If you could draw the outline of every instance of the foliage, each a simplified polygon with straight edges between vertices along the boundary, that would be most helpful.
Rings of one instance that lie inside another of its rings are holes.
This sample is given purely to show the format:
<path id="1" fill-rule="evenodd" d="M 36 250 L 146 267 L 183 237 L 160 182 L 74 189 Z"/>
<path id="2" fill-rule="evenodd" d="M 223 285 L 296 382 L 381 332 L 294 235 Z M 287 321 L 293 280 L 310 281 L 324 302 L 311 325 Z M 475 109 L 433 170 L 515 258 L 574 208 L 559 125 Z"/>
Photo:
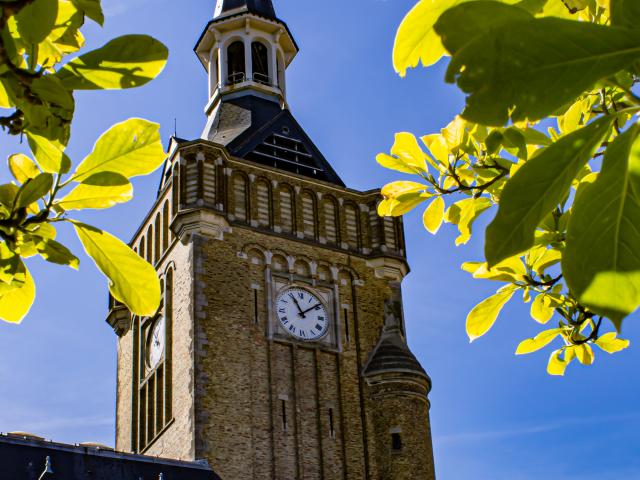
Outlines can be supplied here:
<path id="1" fill-rule="evenodd" d="M 103 231 L 71 219 L 69 212 L 88 209 L 104 209 L 129 201 L 133 196 L 132 177 L 149 174 L 160 166 L 165 157 L 157 124 L 134 118 L 113 126 L 96 143 L 92 152 L 73 169 L 73 163 L 65 152 L 70 136 L 75 107 L 74 92 L 78 90 L 125 89 L 144 85 L 162 72 L 169 53 L 163 44 L 145 35 L 128 35 L 114 39 L 99 49 L 85 53 L 67 61 L 67 57 L 78 52 L 86 43 L 80 30 L 87 18 L 102 25 L 104 21 L 100 0 L 0 0 L 0 109 L 0 125 L 8 134 L 26 136 L 32 155 L 14 154 L 8 158 L 8 167 L 15 180 L 0 187 L 0 320 L 20 323 L 33 305 L 37 287 L 23 260 L 38 256 L 49 262 L 77 269 L 80 261 L 68 248 L 56 241 L 57 228 L 65 223 L 72 225 L 86 251 L 109 281 L 111 294 L 135 314 L 147 316 L 154 315 L 160 303 L 160 286 L 155 270 L 119 239 Z"/>
<path id="2" fill-rule="evenodd" d="M 460 232 L 456 245 L 466 244 L 471 238 L 473 225 L 484 212 L 496 213 L 485 233 L 485 261 L 464 263 L 463 269 L 477 278 L 501 283 L 496 294 L 478 304 L 467 317 L 467 333 L 472 341 L 488 333 L 506 304 L 519 292 L 531 307 L 531 317 L 540 324 L 554 326 L 519 344 L 517 355 L 534 353 L 557 341 L 549 361 L 548 373 L 561 376 L 574 359 L 588 366 L 594 362 L 594 346 L 610 354 L 626 349 L 630 343 L 618 337 L 624 318 L 640 308 L 640 98 L 633 91 L 640 73 L 640 3 L 634 0 L 420 0 L 408 14 L 399 28 L 394 51 L 394 67 L 401 76 L 421 62 L 428 68 L 447 54 L 451 56 L 445 79 L 467 93 L 465 110 L 442 131 L 417 139 L 410 133 L 398 133 L 390 154 L 380 154 L 376 160 L 386 168 L 415 176 L 412 180 L 396 181 L 384 187 L 378 213 L 384 216 L 399 216 L 428 201 L 423 220 L 427 231 L 436 234 L 443 222 L 455 224 Z M 610 321 L 617 331 L 605 332 L 605 321 Z"/>

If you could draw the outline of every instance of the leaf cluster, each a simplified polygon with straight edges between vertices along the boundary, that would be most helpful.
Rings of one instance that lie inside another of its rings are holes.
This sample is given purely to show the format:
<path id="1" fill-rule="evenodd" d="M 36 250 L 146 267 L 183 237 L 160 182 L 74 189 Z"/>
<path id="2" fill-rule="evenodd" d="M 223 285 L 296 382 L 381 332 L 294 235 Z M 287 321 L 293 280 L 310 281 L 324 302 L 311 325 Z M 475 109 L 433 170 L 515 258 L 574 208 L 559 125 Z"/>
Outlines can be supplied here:
<path id="1" fill-rule="evenodd" d="M 157 124 L 141 119 L 130 119 L 113 126 L 98 139 L 92 152 L 75 166 L 66 153 L 74 115 L 76 91 L 126 89 L 144 85 L 161 73 L 167 61 L 168 51 L 162 43 L 147 35 L 128 35 L 113 39 L 102 47 L 68 60 L 68 56 L 80 51 L 86 42 L 81 30 L 87 19 L 103 25 L 104 17 L 100 0 L 0 0 L 0 125 L 9 135 L 18 135 L 27 137 L 31 155 L 15 154 L 8 158 L 8 167 L 15 181 L 0 186 L 0 319 L 18 324 L 29 311 L 35 299 L 36 286 L 23 260 L 38 256 L 49 262 L 78 269 L 80 261 L 69 249 L 56 240 L 58 227 L 66 223 L 74 228 L 85 250 L 108 279 L 112 295 L 137 315 L 154 315 L 160 303 L 160 285 L 155 270 L 120 240 L 106 232 L 73 219 L 71 212 L 88 209 L 105 209 L 132 200 L 133 194 L 132 177 L 149 174 L 160 166 L 165 157 Z"/>
<path id="2" fill-rule="evenodd" d="M 467 317 L 467 333 L 472 341 L 488 333 L 504 307 L 518 292 L 531 307 L 531 317 L 542 326 L 555 322 L 557 326 L 519 344 L 517 355 L 535 352 L 558 340 L 562 343 L 552 352 L 547 370 L 553 375 L 562 375 L 572 359 L 589 366 L 594 360 L 593 345 L 611 354 L 629 347 L 629 342 L 618 337 L 624 319 L 640 307 L 640 99 L 634 92 L 640 70 L 640 3 L 624 0 L 420 0 L 399 27 L 394 53 L 394 67 L 403 76 L 420 62 L 429 67 L 445 55 L 451 55 L 445 80 L 456 84 L 467 96 L 464 112 L 440 132 L 422 137 L 420 142 L 411 133 L 399 133 L 389 154 L 380 154 L 376 160 L 386 168 L 415 176 L 412 180 L 396 181 L 384 187 L 378 213 L 384 216 L 402 215 L 426 202 L 424 227 L 435 235 L 445 222 L 458 226 L 457 246 L 470 241 L 474 224 L 485 211 L 496 213 L 485 233 L 485 261 L 464 263 L 463 269 L 478 278 L 502 283 L 496 294 L 477 305 Z M 606 333 L 604 322 L 609 320 L 616 331 Z"/>

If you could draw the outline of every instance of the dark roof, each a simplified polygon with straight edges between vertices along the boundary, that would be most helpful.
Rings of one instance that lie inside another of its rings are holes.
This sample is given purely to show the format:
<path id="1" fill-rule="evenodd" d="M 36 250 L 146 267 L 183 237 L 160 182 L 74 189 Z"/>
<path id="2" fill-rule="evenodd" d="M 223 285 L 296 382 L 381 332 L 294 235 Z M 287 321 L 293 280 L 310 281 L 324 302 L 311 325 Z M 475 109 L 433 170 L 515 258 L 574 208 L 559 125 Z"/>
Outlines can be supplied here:
<path id="1" fill-rule="evenodd" d="M 9 435 L 0 435 L 0 478 L 8 480 L 38 480 L 47 467 L 47 458 L 49 458 L 49 473 L 42 476 L 43 480 L 130 480 L 158 480 L 161 474 L 164 480 L 221 480 L 206 463 L 169 460 L 117 452 L 111 450 L 85 446 L 77 446 L 54 443 L 30 437 L 20 437 Z"/>
<path id="2" fill-rule="evenodd" d="M 371 358 L 364 370 L 364 376 L 371 376 L 389 372 L 398 373 L 412 373 L 427 377 L 426 372 L 411 351 L 404 340 L 400 335 L 383 335 Z"/>
<path id="3" fill-rule="evenodd" d="M 213 131 L 210 134 L 208 140 L 224 145 L 231 155 L 302 175 L 336 184 L 340 186 L 346 186 L 288 109 L 281 107 L 277 102 L 252 95 L 247 95 L 242 97 L 222 101 Z"/>
<path id="4" fill-rule="evenodd" d="M 216 9 L 216 13 L 219 12 L 216 18 L 220 18 L 237 13 L 239 11 L 244 11 L 256 14 L 267 18 L 276 20 L 277 17 L 271 0 L 218 0 L 218 5 Z"/>

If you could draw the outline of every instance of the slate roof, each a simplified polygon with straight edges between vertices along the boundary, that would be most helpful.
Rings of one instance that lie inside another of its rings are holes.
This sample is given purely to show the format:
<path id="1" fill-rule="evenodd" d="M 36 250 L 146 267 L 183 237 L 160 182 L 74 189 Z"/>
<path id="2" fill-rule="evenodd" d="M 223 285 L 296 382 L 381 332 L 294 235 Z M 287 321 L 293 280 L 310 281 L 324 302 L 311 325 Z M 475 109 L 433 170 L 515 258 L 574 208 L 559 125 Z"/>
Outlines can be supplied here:
<path id="1" fill-rule="evenodd" d="M 115 452 L 111 450 L 85 446 L 54 443 L 31 437 L 22 437 L 10 435 L 0 435 L 0 479 L 5 480 L 38 480 L 42 476 L 42 480 L 159 480 L 221 480 L 206 463 L 194 462 L 186 462 Z M 49 473 L 44 474 L 47 463 L 49 457 Z"/>
<path id="2" fill-rule="evenodd" d="M 221 2 L 220 14 L 215 18 L 220 18 L 237 13 L 239 11 L 246 11 L 270 19 L 277 20 L 276 14 L 271 0 L 217 0 L 219 5 Z"/>
<path id="3" fill-rule="evenodd" d="M 224 100 L 219 108 L 213 128 L 207 140 L 226 146 L 231 155 L 249 160 L 341 186 L 345 185 L 333 168 L 296 120 L 288 108 L 283 108 L 276 102 L 253 95 L 247 95 L 242 97 Z"/>
<path id="4" fill-rule="evenodd" d="M 400 373 L 411 373 L 427 377 L 427 374 L 419 362 L 410 350 L 405 341 L 398 335 L 383 335 L 364 371 L 364 376 L 372 376 L 387 372 Z"/>

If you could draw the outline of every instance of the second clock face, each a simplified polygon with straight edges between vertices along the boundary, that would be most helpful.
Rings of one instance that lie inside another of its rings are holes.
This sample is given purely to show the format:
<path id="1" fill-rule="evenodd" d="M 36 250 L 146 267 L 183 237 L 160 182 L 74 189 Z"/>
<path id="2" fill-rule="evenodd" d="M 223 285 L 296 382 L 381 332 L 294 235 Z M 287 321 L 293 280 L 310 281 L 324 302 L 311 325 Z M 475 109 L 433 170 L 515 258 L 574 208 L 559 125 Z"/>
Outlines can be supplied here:
<path id="1" fill-rule="evenodd" d="M 163 316 L 154 324 L 149 334 L 147 342 L 147 362 L 150 369 L 155 369 L 162 359 L 164 353 L 165 343 L 165 321 Z"/>
<path id="2" fill-rule="evenodd" d="M 276 301 L 276 312 L 279 322 L 289 335 L 301 340 L 308 341 L 318 340 L 327 333 L 329 326 L 329 317 L 323 302 L 314 294 L 304 289 L 298 288 L 289 288 L 280 293 Z"/>

